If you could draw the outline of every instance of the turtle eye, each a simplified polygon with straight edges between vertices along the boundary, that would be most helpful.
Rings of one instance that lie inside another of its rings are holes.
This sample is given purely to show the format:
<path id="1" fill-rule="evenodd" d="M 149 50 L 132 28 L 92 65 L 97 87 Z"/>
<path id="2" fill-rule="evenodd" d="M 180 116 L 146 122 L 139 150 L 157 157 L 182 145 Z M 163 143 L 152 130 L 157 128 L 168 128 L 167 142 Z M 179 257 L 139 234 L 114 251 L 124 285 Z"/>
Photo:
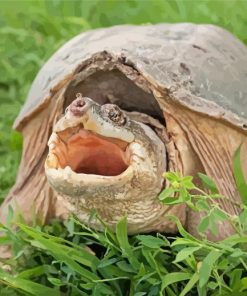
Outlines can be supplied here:
<path id="1" fill-rule="evenodd" d="M 110 104 L 106 104 L 102 106 L 103 111 L 102 109 L 104 115 L 111 120 L 114 124 L 121 125 L 121 126 L 125 124 L 126 122 L 126 117 L 124 113 L 122 112 L 118 106 Z"/>

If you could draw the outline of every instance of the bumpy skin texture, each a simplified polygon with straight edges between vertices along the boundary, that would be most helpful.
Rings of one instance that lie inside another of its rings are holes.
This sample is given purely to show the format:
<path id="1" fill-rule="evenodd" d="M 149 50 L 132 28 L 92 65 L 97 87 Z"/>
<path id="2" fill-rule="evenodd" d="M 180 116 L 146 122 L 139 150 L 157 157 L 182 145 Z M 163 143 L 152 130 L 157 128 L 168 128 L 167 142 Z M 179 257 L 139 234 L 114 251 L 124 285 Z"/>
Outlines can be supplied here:
<path id="1" fill-rule="evenodd" d="M 246 102 L 247 92 L 246 88 L 247 78 L 247 48 L 238 40 L 228 32 L 221 28 L 211 25 L 198 25 L 186 23 L 184 24 L 161 24 L 149 26 L 131 26 L 127 25 L 95 30 L 80 34 L 68 42 L 51 57 L 38 74 L 31 88 L 28 98 L 15 123 L 15 127 L 20 128 L 22 121 L 47 100 L 51 97 L 65 77 L 80 70 L 85 62 L 97 53 L 106 52 L 111 56 L 122 62 L 131 65 L 145 77 L 149 78 L 165 92 L 168 92 L 173 99 L 194 110 L 219 118 L 225 119 L 241 127 L 247 124 L 247 106 Z"/>

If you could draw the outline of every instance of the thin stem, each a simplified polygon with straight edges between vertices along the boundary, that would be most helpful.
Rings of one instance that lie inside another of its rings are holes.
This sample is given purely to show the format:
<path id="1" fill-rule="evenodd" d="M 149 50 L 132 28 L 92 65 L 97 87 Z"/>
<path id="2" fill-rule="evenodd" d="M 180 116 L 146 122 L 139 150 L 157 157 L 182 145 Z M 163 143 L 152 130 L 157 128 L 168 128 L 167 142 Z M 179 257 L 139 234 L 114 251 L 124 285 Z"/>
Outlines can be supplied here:
<path id="1" fill-rule="evenodd" d="M 214 201 L 214 203 L 215 203 L 214 199 L 206 192 L 197 187 L 193 188 L 203 195 L 207 196 L 208 199 L 209 197 L 209 199 Z M 228 197 L 224 196 L 222 196 L 222 198 L 227 199 L 229 202 L 238 207 L 241 209 L 242 208 L 240 203 L 237 203 L 233 201 Z"/>
<path id="2" fill-rule="evenodd" d="M 247 272 L 247 266 L 245 262 L 244 262 L 242 258 L 240 258 L 240 261 L 246 270 Z"/>

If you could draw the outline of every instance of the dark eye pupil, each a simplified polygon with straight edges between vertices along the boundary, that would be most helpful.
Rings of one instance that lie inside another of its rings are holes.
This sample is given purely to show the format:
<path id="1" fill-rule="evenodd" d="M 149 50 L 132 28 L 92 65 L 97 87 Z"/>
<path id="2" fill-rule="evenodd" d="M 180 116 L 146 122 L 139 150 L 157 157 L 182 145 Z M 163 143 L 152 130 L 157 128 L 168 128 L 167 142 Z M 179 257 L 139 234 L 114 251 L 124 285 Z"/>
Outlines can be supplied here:
<path id="1" fill-rule="evenodd" d="M 124 125 L 126 121 L 126 119 L 124 113 L 115 105 L 110 104 L 106 104 L 101 107 L 103 112 L 104 116 L 106 116 L 113 122 L 118 125 Z"/>
<path id="2" fill-rule="evenodd" d="M 117 119 L 120 115 L 119 112 L 113 111 L 112 110 L 109 114 L 109 117 L 113 120 Z"/>

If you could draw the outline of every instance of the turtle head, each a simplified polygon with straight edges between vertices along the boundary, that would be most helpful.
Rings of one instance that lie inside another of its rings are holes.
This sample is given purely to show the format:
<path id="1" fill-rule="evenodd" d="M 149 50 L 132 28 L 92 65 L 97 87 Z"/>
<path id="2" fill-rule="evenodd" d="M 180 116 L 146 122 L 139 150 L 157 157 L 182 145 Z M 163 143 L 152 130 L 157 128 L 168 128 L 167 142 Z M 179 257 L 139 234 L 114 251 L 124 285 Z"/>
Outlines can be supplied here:
<path id="1" fill-rule="evenodd" d="M 77 94 L 77 99 L 72 102 L 66 110 L 65 116 L 58 121 L 54 128 L 53 133 L 48 143 L 50 152 L 46 162 L 46 168 L 49 173 L 49 168 L 60 169 L 73 172 L 77 174 L 104 176 L 115 176 L 121 174 L 128 168 L 130 161 L 130 154 L 127 148 L 130 143 L 134 141 L 135 136 L 130 127 L 130 122 L 126 115 L 121 111 L 119 107 L 111 104 L 99 105 L 89 98 L 80 96 L 81 94 Z"/>
<path id="2" fill-rule="evenodd" d="M 140 201 L 145 204 L 145 197 L 149 202 L 157 199 L 157 195 L 163 187 L 162 173 L 166 168 L 165 148 L 162 142 L 151 128 L 141 123 L 131 120 L 118 106 L 111 104 L 100 105 L 89 98 L 78 95 L 76 99 L 68 106 L 64 115 L 55 125 L 48 143 L 49 151 L 45 165 L 46 174 L 50 184 L 59 194 L 67 199 L 70 209 L 83 220 L 85 220 L 85 210 L 93 209 L 100 210 L 105 207 L 111 208 L 111 218 L 103 216 L 108 210 L 104 211 L 102 218 L 112 222 L 118 219 L 114 213 L 117 207 L 119 218 L 130 210 L 135 212 L 135 204 Z M 128 203 L 128 208 L 123 207 L 123 201 Z M 80 201 L 80 206 L 76 205 L 77 196 Z M 121 200 L 121 204 L 116 202 Z"/>

